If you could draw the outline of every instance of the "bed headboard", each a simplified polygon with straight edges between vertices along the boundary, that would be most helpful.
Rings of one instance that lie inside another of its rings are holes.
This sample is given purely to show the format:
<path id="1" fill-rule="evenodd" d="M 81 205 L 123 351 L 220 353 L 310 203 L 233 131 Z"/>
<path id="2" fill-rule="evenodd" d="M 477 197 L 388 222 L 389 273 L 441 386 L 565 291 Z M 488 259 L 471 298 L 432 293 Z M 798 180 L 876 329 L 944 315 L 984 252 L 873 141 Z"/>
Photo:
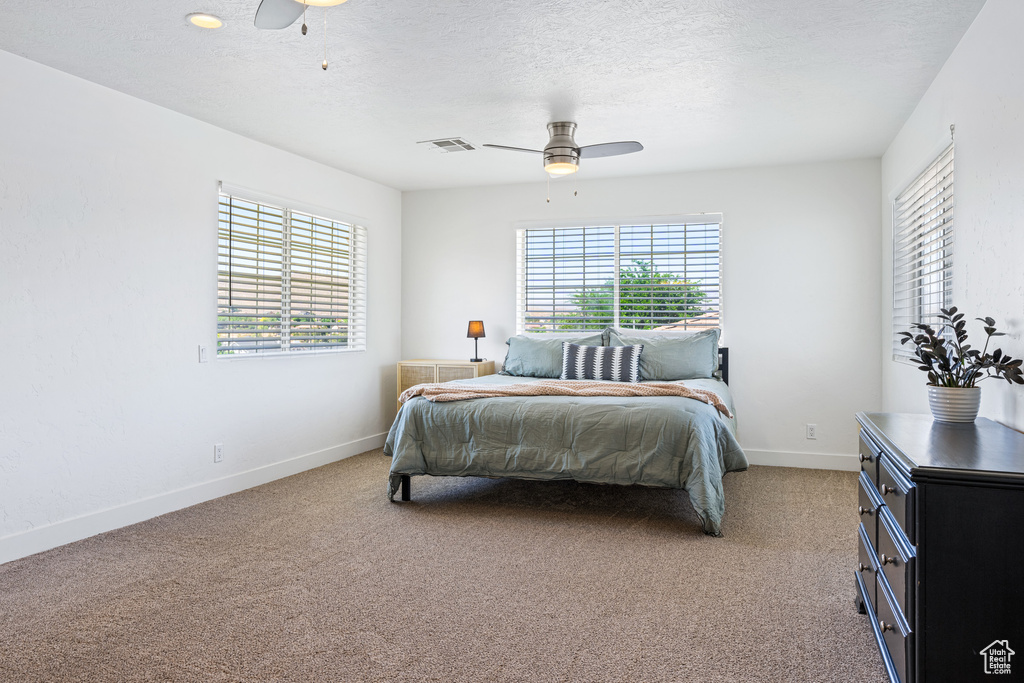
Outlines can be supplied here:
<path id="1" fill-rule="evenodd" d="M 726 347 L 719 347 L 719 367 L 717 374 L 724 383 L 729 384 L 729 349 Z"/>

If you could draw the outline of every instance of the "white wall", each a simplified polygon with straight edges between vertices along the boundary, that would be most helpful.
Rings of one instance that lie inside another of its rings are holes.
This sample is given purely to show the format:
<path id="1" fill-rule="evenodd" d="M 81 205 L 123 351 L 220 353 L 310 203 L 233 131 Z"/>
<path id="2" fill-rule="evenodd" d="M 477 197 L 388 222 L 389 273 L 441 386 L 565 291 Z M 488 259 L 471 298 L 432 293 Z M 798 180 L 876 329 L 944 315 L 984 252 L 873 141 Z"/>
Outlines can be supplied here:
<path id="1" fill-rule="evenodd" d="M 1009 336 L 998 339 L 1003 349 L 1017 358 L 1024 356 L 1024 117 L 1024 45 L 1019 32 L 1024 23 L 1024 4 L 1016 0 L 988 0 L 980 13 L 882 159 L 883 270 L 884 278 L 882 302 L 883 406 L 886 411 L 928 413 L 924 374 L 914 367 L 891 361 L 891 242 L 892 238 L 891 199 L 935 157 L 942 144 L 948 144 L 950 123 L 956 125 L 954 230 L 955 234 L 953 303 L 971 318 L 972 341 L 984 340 L 983 333 L 972 318 L 992 316 Z M 983 381 L 981 414 L 1024 430 L 1024 388 L 997 380 Z"/>
<path id="2" fill-rule="evenodd" d="M 481 345 L 481 355 L 501 361 L 505 353 L 504 339 L 515 333 L 515 223 L 520 221 L 723 212 L 723 342 L 731 348 L 731 384 L 736 398 L 740 441 L 754 462 L 826 467 L 855 467 L 856 436 L 855 411 L 880 409 L 879 286 L 880 221 L 876 207 L 881 185 L 878 159 L 578 182 L 579 197 L 573 198 L 574 179 L 553 182 L 551 204 L 545 202 L 545 184 L 414 192 L 403 194 L 402 357 L 470 358 L 473 342 L 464 338 L 468 319 L 484 319 L 487 335 Z M 818 424 L 817 441 L 805 439 L 805 423 Z"/>
<path id="3" fill-rule="evenodd" d="M 0 384 L 0 562 L 304 469 L 379 445 L 393 415 L 394 364 L 399 358 L 401 193 L 343 173 L 0 51 Z M 198 361 L 197 345 L 215 347 L 218 179 L 352 215 L 369 228 L 369 351 L 294 358 Z M 225 444 L 224 463 L 213 463 L 213 443 Z"/>

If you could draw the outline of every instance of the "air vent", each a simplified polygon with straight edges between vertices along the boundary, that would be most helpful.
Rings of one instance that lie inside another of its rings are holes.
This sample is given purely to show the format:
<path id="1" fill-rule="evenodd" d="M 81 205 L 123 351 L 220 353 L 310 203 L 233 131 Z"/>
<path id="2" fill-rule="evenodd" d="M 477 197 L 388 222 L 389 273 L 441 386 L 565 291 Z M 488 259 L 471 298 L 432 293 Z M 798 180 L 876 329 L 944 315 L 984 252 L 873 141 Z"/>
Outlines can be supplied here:
<path id="1" fill-rule="evenodd" d="M 461 138 L 447 138 L 434 140 L 421 141 L 416 144 L 426 145 L 431 149 L 445 153 L 467 151 L 472 151 L 476 148 Z"/>

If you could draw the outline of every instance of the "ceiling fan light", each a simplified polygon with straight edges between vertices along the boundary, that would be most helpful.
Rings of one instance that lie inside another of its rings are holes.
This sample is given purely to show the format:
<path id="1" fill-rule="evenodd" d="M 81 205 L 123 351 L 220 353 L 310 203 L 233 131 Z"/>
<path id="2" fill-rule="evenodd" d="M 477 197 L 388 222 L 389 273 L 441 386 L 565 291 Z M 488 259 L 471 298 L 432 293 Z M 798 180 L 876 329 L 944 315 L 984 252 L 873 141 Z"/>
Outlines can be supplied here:
<path id="1" fill-rule="evenodd" d="M 568 175 L 578 171 L 578 165 L 567 162 L 552 162 L 545 165 L 544 170 L 551 175 Z"/>
<path id="2" fill-rule="evenodd" d="M 223 26 L 223 21 L 218 17 L 214 15 L 206 13 L 193 13 L 186 16 L 189 22 L 198 27 L 208 29 L 215 29 Z"/>
<path id="3" fill-rule="evenodd" d="M 300 4 L 304 4 L 310 6 L 324 7 L 340 5 L 348 0 L 296 0 L 294 1 Z"/>

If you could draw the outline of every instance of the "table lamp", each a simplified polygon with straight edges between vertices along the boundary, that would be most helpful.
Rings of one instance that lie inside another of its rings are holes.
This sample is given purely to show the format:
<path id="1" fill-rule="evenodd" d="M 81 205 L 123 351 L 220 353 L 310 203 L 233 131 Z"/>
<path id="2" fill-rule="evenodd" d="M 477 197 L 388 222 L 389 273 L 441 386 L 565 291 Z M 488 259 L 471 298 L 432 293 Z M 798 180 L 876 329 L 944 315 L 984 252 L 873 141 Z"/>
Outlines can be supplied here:
<path id="1" fill-rule="evenodd" d="M 476 320 L 478 321 L 469 321 L 467 334 L 467 338 L 474 338 L 474 356 L 476 357 L 470 359 L 471 362 L 482 362 L 478 352 L 478 339 L 485 337 L 484 325 L 482 321 Z"/>

